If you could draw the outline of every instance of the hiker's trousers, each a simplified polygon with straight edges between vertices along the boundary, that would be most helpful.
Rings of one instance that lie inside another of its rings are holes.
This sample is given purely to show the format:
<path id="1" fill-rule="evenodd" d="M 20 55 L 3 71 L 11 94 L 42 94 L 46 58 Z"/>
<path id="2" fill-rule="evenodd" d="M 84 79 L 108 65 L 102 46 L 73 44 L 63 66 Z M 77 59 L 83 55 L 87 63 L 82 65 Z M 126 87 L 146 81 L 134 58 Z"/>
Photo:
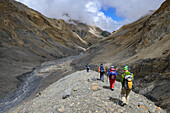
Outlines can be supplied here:
<path id="1" fill-rule="evenodd" d="M 114 89 L 114 84 L 116 79 L 110 79 L 109 77 L 110 85 L 110 89 Z"/>
<path id="2" fill-rule="evenodd" d="M 100 73 L 100 80 L 104 82 L 104 73 Z"/>
<path id="3" fill-rule="evenodd" d="M 121 93 L 121 98 L 122 102 L 128 104 L 129 102 L 129 95 L 131 90 L 128 90 L 124 88 L 122 88 Z"/>

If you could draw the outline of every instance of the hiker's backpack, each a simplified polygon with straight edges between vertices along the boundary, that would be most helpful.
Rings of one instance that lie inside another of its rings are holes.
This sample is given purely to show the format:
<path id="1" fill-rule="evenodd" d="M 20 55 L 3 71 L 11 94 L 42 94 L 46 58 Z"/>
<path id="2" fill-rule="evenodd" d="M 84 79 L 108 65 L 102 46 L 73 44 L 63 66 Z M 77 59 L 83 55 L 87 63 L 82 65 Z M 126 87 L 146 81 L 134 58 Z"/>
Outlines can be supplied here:
<path id="1" fill-rule="evenodd" d="M 125 89 L 131 90 L 131 88 L 132 90 L 134 86 L 132 85 L 134 84 L 132 74 L 131 76 L 131 72 L 130 75 L 125 75 L 124 73 L 124 78 L 125 84 L 124 85 Z"/>
<path id="2" fill-rule="evenodd" d="M 100 67 L 100 72 L 103 73 L 104 73 L 104 68 L 102 64 Z"/>
<path id="3" fill-rule="evenodd" d="M 116 77 L 116 73 L 114 68 L 112 68 L 111 67 L 110 72 L 109 78 L 111 79 L 115 79 Z"/>
<path id="4" fill-rule="evenodd" d="M 86 65 L 87 69 L 91 68 L 89 66 L 89 65 Z"/>

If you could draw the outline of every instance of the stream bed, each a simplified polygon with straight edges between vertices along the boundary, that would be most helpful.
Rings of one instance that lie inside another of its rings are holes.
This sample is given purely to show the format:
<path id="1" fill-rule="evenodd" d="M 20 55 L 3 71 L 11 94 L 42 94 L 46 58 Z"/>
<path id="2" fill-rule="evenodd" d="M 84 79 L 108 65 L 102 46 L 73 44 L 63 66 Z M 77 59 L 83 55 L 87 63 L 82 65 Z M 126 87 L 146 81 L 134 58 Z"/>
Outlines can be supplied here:
<path id="1" fill-rule="evenodd" d="M 21 83 L 17 90 L 13 92 L 4 98 L 0 100 L 0 113 L 2 113 L 10 109 L 11 108 L 16 106 L 21 102 L 30 96 L 34 90 L 35 91 L 38 87 L 39 88 L 41 84 L 41 81 L 47 77 L 47 76 L 51 74 L 52 71 L 57 71 L 58 67 L 60 69 L 63 67 L 59 66 L 59 65 L 68 61 L 71 61 L 82 56 L 84 54 L 80 53 L 80 55 L 74 56 L 72 56 L 68 57 L 53 61 L 45 62 L 41 64 L 41 66 L 34 68 L 32 72 L 29 72 L 22 75 L 20 75 L 17 77 L 21 82 Z M 66 65 L 68 66 L 67 63 Z"/>

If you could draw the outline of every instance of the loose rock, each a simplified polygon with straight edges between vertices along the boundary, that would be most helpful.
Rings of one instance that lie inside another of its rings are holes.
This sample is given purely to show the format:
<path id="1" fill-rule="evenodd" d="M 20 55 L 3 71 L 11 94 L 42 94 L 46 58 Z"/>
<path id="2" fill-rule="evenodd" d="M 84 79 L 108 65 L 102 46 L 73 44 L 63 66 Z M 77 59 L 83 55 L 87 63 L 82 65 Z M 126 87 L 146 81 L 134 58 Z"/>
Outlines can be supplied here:
<path id="1" fill-rule="evenodd" d="M 107 81 L 103 82 L 102 82 L 98 80 L 89 82 L 87 81 L 93 78 L 93 79 L 98 77 L 96 72 L 92 71 L 90 71 L 89 76 L 86 71 L 79 71 L 77 72 L 72 74 L 65 77 L 54 83 L 47 88 L 42 92 L 41 91 L 41 95 L 34 99 L 29 101 L 24 104 L 14 108 L 13 108 L 7 112 L 9 113 L 14 112 L 25 112 L 30 113 L 34 112 L 38 113 L 47 112 L 89 112 L 95 113 L 96 112 L 100 113 L 113 112 L 122 113 L 120 112 L 127 113 L 145 113 L 149 112 L 166 113 L 162 109 L 158 107 L 152 102 L 145 97 L 141 95 L 137 94 L 132 91 L 130 94 L 130 101 L 128 105 L 123 107 L 120 104 L 121 100 L 120 96 L 121 88 L 121 83 L 116 81 L 116 83 L 115 81 L 116 87 L 114 91 L 112 91 L 108 88 L 104 87 L 108 85 Z"/>

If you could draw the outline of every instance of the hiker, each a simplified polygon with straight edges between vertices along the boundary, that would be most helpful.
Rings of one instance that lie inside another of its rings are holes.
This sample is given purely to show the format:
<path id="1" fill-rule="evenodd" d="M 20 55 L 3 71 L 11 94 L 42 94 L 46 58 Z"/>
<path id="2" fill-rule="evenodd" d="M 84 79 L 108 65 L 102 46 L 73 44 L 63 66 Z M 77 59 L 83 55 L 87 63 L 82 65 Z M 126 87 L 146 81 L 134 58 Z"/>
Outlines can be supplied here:
<path id="1" fill-rule="evenodd" d="M 87 64 L 86 66 L 87 72 L 88 73 L 90 68 L 91 67 Z"/>
<path id="2" fill-rule="evenodd" d="M 114 84 L 116 79 L 117 73 L 117 72 L 112 64 L 108 72 L 108 74 L 107 76 L 109 77 L 110 84 L 110 88 L 113 92 L 114 90 Z"/>
<path id="3" fill-rule="evenodd" d="M 104 81 L 104 74 L 106 71 L 104 66 L 102 65 L 104 64 L 100 64 L 98 71 L 100 74 L 100 79 L 103 83 Z"/>
<path id="4" fill-rule="evenodd" d="M 124 67 L 124 74 L 121 75 L 121 79 L 122 87 L 121 94 L 122 106 L 127 105 L 128 105 L 129 101 L 129 96 L 130 92 L 133 88 L 134 81 L 134 77 L 133 73 L 130 73 L 129 68 L 126 64 Z"/>

